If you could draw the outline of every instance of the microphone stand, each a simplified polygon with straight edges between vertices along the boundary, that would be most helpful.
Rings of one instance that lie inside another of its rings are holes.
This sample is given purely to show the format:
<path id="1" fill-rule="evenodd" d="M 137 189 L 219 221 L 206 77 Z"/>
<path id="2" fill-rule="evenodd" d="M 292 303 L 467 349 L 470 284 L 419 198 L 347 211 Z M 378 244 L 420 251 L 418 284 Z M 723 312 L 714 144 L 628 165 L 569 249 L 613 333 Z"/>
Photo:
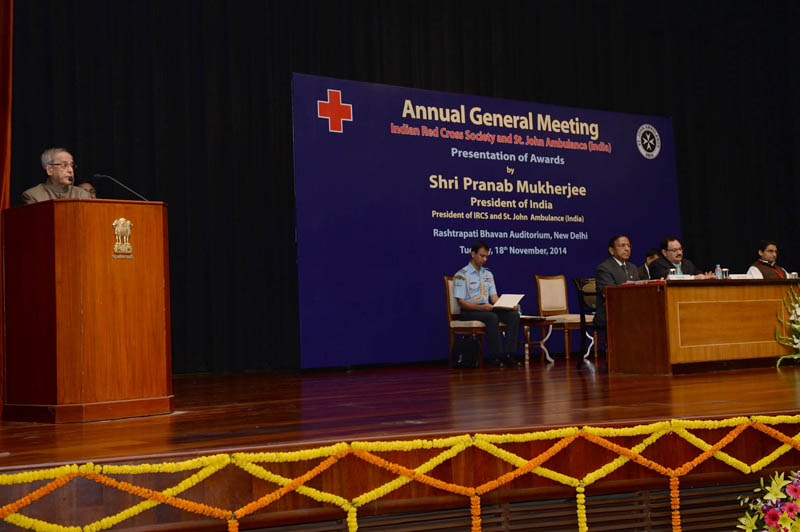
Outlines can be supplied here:
<path id="1" fill-rule="evenodd" d="M 121 182 L 111 176 L 102 174 L 96 174 L 92 177 L 97 178 L 104 178 L 109 179 L 119 185 L 139 198 L 145 201 L 150 201 L 143 196 Z"/>

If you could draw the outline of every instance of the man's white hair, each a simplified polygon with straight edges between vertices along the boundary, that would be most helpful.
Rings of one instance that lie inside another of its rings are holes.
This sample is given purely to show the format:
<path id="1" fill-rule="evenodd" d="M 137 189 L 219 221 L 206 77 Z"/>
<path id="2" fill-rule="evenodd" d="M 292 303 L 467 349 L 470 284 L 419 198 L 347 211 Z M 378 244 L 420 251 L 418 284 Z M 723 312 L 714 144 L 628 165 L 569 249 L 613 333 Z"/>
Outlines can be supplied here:
<path id="1" fill-rule="evenodd" d="M 56 155 L 61 152 L 68 152 L 68 150 L 61 148 L 55 147 L 57 148 L 50 148 L 44 151 L 41 156 L 41 163 L 44 170 L 48 164 L 52 164 Z"/>

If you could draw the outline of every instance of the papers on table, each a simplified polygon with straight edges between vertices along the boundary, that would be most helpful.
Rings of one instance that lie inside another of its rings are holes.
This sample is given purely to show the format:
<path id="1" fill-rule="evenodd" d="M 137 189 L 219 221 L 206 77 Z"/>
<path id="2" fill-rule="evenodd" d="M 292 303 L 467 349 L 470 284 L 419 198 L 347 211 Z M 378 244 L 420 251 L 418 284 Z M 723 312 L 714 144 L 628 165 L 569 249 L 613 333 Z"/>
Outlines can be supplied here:
<path id="1" fill-rule="evenodd" d="M 511 309 L 517 305 L 518 305 L 521 300 L 524 296 L 524 294 L 503 294 L 493 305 L 494 308 L 505 309 Z"/>
<path id="2" fill-rule="evenodd" d="M 690 280 L 694 279 L 694 275 L 680 274 L 669 274 L 667 278 L 667 279 L 672 280 Z"/>

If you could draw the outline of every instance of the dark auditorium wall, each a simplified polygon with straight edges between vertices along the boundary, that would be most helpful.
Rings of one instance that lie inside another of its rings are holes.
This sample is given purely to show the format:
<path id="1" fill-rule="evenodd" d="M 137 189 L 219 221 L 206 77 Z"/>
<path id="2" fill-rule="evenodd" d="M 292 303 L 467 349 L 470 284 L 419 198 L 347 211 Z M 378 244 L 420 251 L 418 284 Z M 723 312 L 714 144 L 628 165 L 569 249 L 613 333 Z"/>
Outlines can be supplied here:
<path id="1" fill-rule="evenodd" d="M 169 203 L 174 372 L 292 369 L 299 366 L 290 76 L 293 71 L 388 84 L 624 112 L 672 116 L 676 134 L 683 243 L 688 256 L 704 267 L 719 262 L 743 272 L 760 237 L 776 238 L 788 267 L 800 271 L 797 215 L 799 157 L 798 4 L 793 2 L 537 2 L 335 1 L 19 0 L 15 1 L 12 157 L 12 198 L 44 178 L 37 157 L 44 146 L 61 145 L 73 150 L 81 177 L 101 172 L 117 177 L 151 199 Z M 96 184 L 101 195 L 128 199 L 124 192 L 106 181 Z M 634 242 L 636 261 L 653 242 Z M 622 203 L 608 205 L 609 211 L 626 209 Z M 343 239 L 341 253 L 353 253 Z"/>

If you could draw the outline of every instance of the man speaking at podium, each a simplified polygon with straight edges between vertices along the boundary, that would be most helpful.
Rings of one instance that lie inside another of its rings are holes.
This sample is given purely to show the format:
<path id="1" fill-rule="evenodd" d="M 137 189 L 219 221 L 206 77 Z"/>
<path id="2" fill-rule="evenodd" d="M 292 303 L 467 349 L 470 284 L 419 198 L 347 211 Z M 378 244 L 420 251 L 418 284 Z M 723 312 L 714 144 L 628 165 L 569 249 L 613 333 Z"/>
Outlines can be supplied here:
<path id="1" fill-rule="evenodd" d="M 85 189 L 73 186 L 75 165 L 71 154 L 63 148 L 51 148 L 44 151 L 41 156 L 41 163 L 48 176 L 47 181 L 23 192 L 22 197 L 25 204 L 46 201 L 52 199 L 65 199 L 69 198 L 80 199 L 91 199 L 90 194 Z"/>

